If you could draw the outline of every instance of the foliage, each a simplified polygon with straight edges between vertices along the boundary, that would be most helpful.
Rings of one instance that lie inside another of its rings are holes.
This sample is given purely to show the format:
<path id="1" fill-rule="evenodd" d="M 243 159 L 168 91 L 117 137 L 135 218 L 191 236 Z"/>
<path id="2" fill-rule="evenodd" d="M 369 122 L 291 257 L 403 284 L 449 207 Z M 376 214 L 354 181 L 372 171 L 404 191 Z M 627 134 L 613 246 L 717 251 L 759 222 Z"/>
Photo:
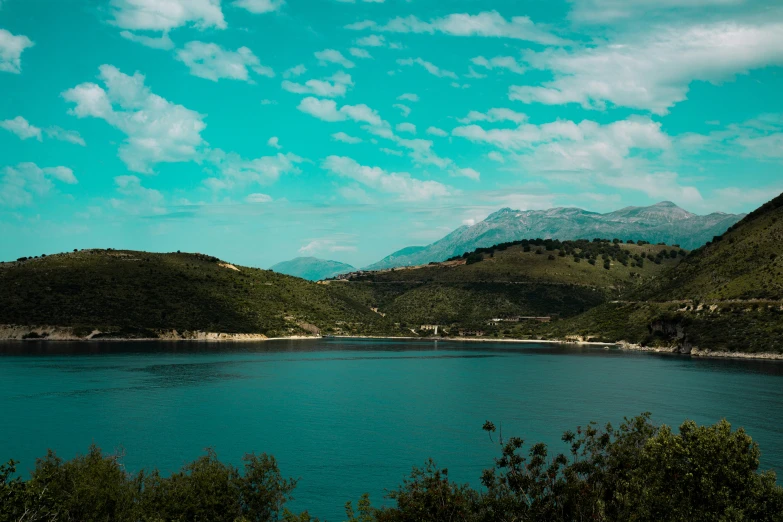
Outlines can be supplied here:
<path id="1" fill-rule="evenodd" d="M 13 466 L 0 468 L 0 520 L 49 521 L 145 521 L 182 520 L 227 522 L 242 521 L 264 522 L 276 520 L 296 484 L 295 480 L 283 478 L 273 456 L 248 454 L 244 458 L 244 473 L 234 466 L 221 463 L 211 449 L 205 455 L 168 477 L 162 477 L 158 470 L 132 475 L 124 470 L 120 456 L 103 454 L 99 448 L 92 446 L 87 454 L 65 462 L 50 451 L 44 458 L 38 460 L 29 480 L 9 479 L 15 470 Z"/>
<path id="2" fill-rule="evenodd" d="M 480 490 L 456 483 L 430 459 L 387 495 L 393 506 L 374 509 L 367 494 L 362 496 L 355 511 L 350 501 L 346 505 L 346 522 L 483 522 L 506 521 L 566 522 L 586 520 L 654 522 L 783 521 L 783 488 L 777 485 L 774 472 L 759 472 L 760 448 L 743 429 L 733 430 L 725 419 L 712 426 L 699 426 L 688 420 L 677 431 L 652 424 L 647 413 L 613 427 L 610 423 L 600 429 L 594 422 L 562 436 L 568 453 L 553 455 L 542 442 L 528 447 L 521 438 L 499 439 L 500 455 L 493 466 L 482 473 Z M 14 462 L 0 467 L 0 522 L 15 520 L 34 521 L 253 521 L 318 522 L 307 512 L 295 514 L 285 508 L 297 481 L 283 478 L 273 457 L 246 455 L 243 470 L 220 462 L 213 450 L 166 478 L 157 471 L 127 474 L 119 456 L 102 454 L 95 446 L 87 454 L 66 462 L 51 453 L 38 460 L 29 480 L 16 479 Z M 483 426 L 490 435 L 496 428 L 489 420 Z"/>

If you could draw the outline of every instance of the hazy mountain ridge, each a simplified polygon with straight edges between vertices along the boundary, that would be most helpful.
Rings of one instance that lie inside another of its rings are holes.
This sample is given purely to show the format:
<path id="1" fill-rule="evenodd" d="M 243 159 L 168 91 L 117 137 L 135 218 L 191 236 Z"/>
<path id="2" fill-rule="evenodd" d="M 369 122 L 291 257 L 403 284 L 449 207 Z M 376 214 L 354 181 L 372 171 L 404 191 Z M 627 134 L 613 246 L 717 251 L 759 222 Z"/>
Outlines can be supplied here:
<path id="1" fill-rule="evenodd" d="M 714 213 L 702 216 L 691 213 L 670 202 L 662 202 L 648 207 L 628 207 L 606 214 L 602 214 L 572 207 L 561 207 L 544 210 L 519 211 L 504 207 L 473 226 L 461 226 L 441 239 L 425 247 L 406 247 L 365 268 L 371 270 L 426 264 L 435 261 L 442 261 L 456 255 L 501 243 L 536 238 L 550 238 L 563 240 L 592 239 L 596 237 L 641 240 L 657 243 L 678 244 L 687 249 L 697 248 L 726 230 L 744 217 L 744 214 Z"/>
<path id="2" fill-rule="evenodd" d="M 321 259 L 313 257 L 300 257 L 278 263 L 271 267 L 270 270 L 283 274 L 298 277 L 312 281 L 317 281 L 337 276 L 338 275 L 351 272 L 356 270 L 356 268 L 348 264 L 336 261 Z"/>

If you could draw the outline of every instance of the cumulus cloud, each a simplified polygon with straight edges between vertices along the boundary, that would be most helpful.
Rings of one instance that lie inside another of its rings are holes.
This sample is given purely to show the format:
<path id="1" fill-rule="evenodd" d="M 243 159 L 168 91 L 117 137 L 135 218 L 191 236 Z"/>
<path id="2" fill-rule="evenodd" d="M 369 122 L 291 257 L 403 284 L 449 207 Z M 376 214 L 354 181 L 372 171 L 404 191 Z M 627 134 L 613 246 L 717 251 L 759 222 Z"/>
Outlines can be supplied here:
<path id="1" fill-rule="evenodd" d="M 350 54 L 355 57 L 357 58 L 364 59 L 372 59 L 372 55 L 366 50 L 361 48 L 356 48 L 354 47 L 349 49 Z"/>
<path id="2" fill-rule="evenodd" d="M 654 11 L 667 10 L 675 11 L 679 14 L 683 9 L 706 8 L 712 8 L 736 5 L 744 3 L 744 0 L 570 0 L 573 6 L 568 18 L 581 23 L 602 23 L 619 21 Z"/>
<path id="3" fill-rule="evenodd" d="M 414 124 L 405 122 L 406 123 L 400 123 L 396 125 L 396 130 L 399 132 L 403 132 L 415 134 L 416 132 L 416 127 Z"/>
<path id="4" fill-rule="evenodd" d="M 154 37 L 133 33 L 129 31 L 121 31 L 120 35 L 124 38 L 154 49 L 170 50 L 170 49 L 174 48 L 174 43 L 169 36 L 167 32 L 158 37 Z"/>
<path id="5" fill-rule="evenodd" d="M 276 149 L 282 149 L 282 147 L 279 143 L 279 138 L 276 136 L 275 136 L 268 138 L 267 145 Z"/>
<path id="6" fill-rule="evenodd" d="M 341 70 L 330 77 L 322 80 L 316 79 L 312 79 L 307 81 L 303 84 L 293 82 L 285 79 L 280 86 L 285 90 L 297 94 L 308 94 L 321 97 L 341 97 L 345 95 L 348 89 L 354 85 L 351 76 Z"/>
<path id="7" fill-rule="evenodd" d="M 377 35 L 373 34 L 365 37 L 360 38 L 356 40 L 356 44 L 360 46 L 371 47 L 385 47 L 387 44 L 385 37 L 381 35 Z"/>
<path id="8" fill-rule="evenodd" d="M 176 57 L 188 67 L 192 75 L 214 81 L 224 78 L 245 81 L 251 81 L 250 70 L 261 76 L 274 77 L 274 72 L 271 68 L 261 65 L 260 61 L 248 47 L 241 47 L 235 51 L 226 50 L 216 44 L 193 41 L 187 43 L 184 47 L 176 52 Z"/>
<path id="9" fill-rule="evenodd" d="M 86 142 L 77 131 L 67 130 L 57 126 L 53 126 L 46 129 L 45 131 L 48 137 L 59 140 L 82 146 L 86 146 Z"/>
<path id="10" fill-rule="evenodd" d="M 72 185 L 78 182 L 71 169 L 62 166 L 42 168 L 32 162 L 24 162 L 13 167 L 9 166 L 4 169 L 0 182 L 0 206 L 13 207 L 18 207 L 31 204 L 36 196 L 43 197 L 50 193 L 54 187 L 52 180 Z"/>
<path id="11" fill-rule="evenodd" d="M 363 140 L 360 138 L 349 135 L 343 131 L 332 134 L 331 136 L 334 140 L 345 143 L 352 144 L 357 144 L 362 142 Z"/>
<path id="12" fill-rule="evenodd" d="M 473 180 L 478 181 L 480 178 L 480 173 L 472 168 L 459 168 L 454 171 L 455 175 L 466 177 Z"/>
<path id="13" fill-rule="evenodd" d="M 716 82 L 732 79 L 735 75 L 766 66 L 783 64 L 783 23 L 763 22 L 756 25 L 729 22 L 683 27 L 656 27 L 645 33 L 629 35 L 607 44 L 578 48 L 572 50 L 556 49 L 525 53 L 526 60 L 532 67 L 551 71 L 555 79 L 540 86 L 512 86 L 509 91 L 509 98 L 527 103 L 537 102 L 550 105 L 577 103 L 586 108 L 603 109 L 607 104 L 647 110 L 657 114 L 666 114 L 673 105 L 686 99 L 690 83 L 696 80 Z"/>
<path id="14" fill-rule="evenodd" d="M 370 125 L 382 125 L 382 120 L 376 111 L 364 104 L 354 105 L 344 105 L 338 108 L 336 103 L 332 100 L 324 100 L 312 97 L 307 97 L 300 102 L 298 109 L 319 119 L 330 122 L 344 121 L 349 120 L 366 123 Z"/>
<path id="15" fill-rule="evenodd" d="M 255 14 L 261 14 L 280 10 L 285 4 L 285 0 L 235 0 L 232 4 Z"/>
<path id="16" fill-rule="evenodd" d="M 319 61 L 319 64 L 323 66 L 333 63 L 350 69 L 355 67 L 355 63 L 347 59 L 340 51 L 333 49 L 327 49 L 313 53 Z"/>
<path id="17" fill-rule="evenodd" d="M 221 176 L 205 179 L 204 184 L 213 190 L 221 190 L 242 187 L 252 184 L 266 185 L 276 182 L 282 174 L 295 174 L 300 172 L 297 166 L 302 163 L 304 159 L 292 153 L 279 153 L 275 155 L 261 157 L 253 159 L 245 159 L 235 153 L 227 153 L 219 149 L 211 150 L 207 159 L 218 171 Z"/>
<path id="18" fill-rule="evenodd" d="M 16 118 L 0 121 L 0 128 L 7 130 L 13 133 L 23 140 L 35 138 L 39 141 L 42 141 L 42 133 L 41 129 L 30 124 L 26 119 L 21 116 L 14 117 Z"/>
<path id="19" fill-rule="evenodd" d="M 476 111 L 470 111 L 466 117 L 458 120 L 461 123 L 466 124 L 478 121 L 495 122 L 511 121 L 518 124 L 527 120 L 527 115 L 507 108 L 493 108 L 484 113 Z"/>
<path id="20" fill-rule="evenodd" d="M 151 92 L 145 84 L 145 77 L 138 72 L 131 76 L 125 74 L 112 65 L 101 65 L 98 78 L 104 86 L 89 82 L 81 84 L 64 92 L 62 96 L 74 106 L 68 112 L 79 118 L 91 117 L 102 119 L 125 134 L 126 138 L 119 150 L 120 157 L 131 171 L 149 173 L 153 165 L 163 162 L 182 162 L 196 159 L 205 143 L 201 134 L 206 126 L 201 114 L 171 102 Z"/>
<path id="21" fill-rule="evenodd" d="M 297 77 L 307 72 L 307 68 L 303 64 L 299 64 L 299 65 L 292 67 L 288 69 L 283 73 L 283 77 L 286 78 Z"/>
<path id="22" fill-rule="evenodd" d="M 268 203 L 273 201 L 272 197 L 266 194 L 260 193 L 253 193 L 248 195 L 245 199 L 246 202 L 255 204 L 262 203 Z"/>
<path id="23" fill-rule="evenodd" d="M 426 133 L 432 135 L 440 137 L 444 137 L 448 136 L 448 132 L 442 129 L 432 126 L 431 126 L 427 128 Z"/>
<path id="24" fill-rule="evenodd" d="M 404 66 L 409 66 L 418 65 L 424 68 L 429 73 L 437 77 L 445 77 L 455 79 L 458 77 L 454 72 L 442 69 L 432 63 L 422 59 L 423 58 L 409 58 L 407 59 L 397 59 L 397 64 Z"/>
<path id="25" fill-rule="evenodd" d="M 137 176 L 131 175 L 122 175 L 114 178 L 115 185 L 117 193 L 123 196 L 123 198 L 110 198 L 109 203 L 114 210 L 133 215 L 158 214 L 165 212 L 165 208 L 163 206 L 164 196 L 157 190 L 144 187 L 141 181 Z"/>
<path id="26" fill-rule="evenodd" d="M 350 157 L 329 156 L 322 163 L 322 167 L 327 171 L 339 176 L 352 179 L 363 185 L 379 192 L 394 194 L 403 200 L 416 201 L 429 200 L 450 195 L 452 192 L 450 188 L 438 182 L 429 180 L 421 180 L 413 178 L 407 173 L 400 173 L 388 172 L 378 167 L 363 166 Z"/>
<path id="27" fill-rule="evenodd" d="M 6 72 L 16 74 L 21 74 L 21 56 L 25 49 L 32 47 L 34 44 L 27 36 L 21 35 L 15 35 L 4 29 L 0 29 L 0 72 Z"/>
<path id="28" fill-rule="evenodd" d="M 413 16 L 395 18 L 384 24 L 379 24 L 371 20 L 367 20 L 346 26 L 348 29 L 359 30 L 371 29 L 378 32 L 445 34 L 463 37 L 473 36 L 507 38 L 523 40 L 548 45 L 556 45 L 564 43 L 562 39 L 532 22 L 531 18 L 524 16 L 518 16 L 507 20 L 496 11 L 488 11 L 473 15 L 462 13 L 433 19 L 427 22 Z"/>
<path id="29" fill-rule="evenodd" d="M 474 142 L 492 145 L 505 151 L 527 171 L 541 175 L 576 176 L 586 181 L 615 187 L 641 191 L 653 198 L 665 198 L 684 203 L 701 202 L 701 195 L 695 187 L 681 185 L 677 173 L 661 167 L 657 161 L 672 148 L 672 140 L 661 129 L 661 124 L 644 117 L 631 117 L 604 125 L 588 120 L 579 123 L 561 120 L 540 125 L 524 123 L 515 128 L 500 128 L 486 129 L 475 124 L 455 128 L 451 134 Z M 504 161 L 503 155 L 498 154 L 490 159 Z"/>
<path id="30" fill-rule="evenodd" d="M 518 74 L 522 74 L 525 72 L 525 68 L 517 62 L 515 58 L 511 56 L 497 56 L 488 59 L 482 56 L 478 56 L 470 60 L 474 65 L 491 70 L 496 69 L 504 69 Z"/>
<path id="31" fill-rule="evenodd" d="M 110 0 L 110 9 L 114 17 L 113 23 L 120 28 L 133 31 L 153 31 L 166 32 L 179 27 L 190 25 L 202 30 L 209 28 L 225 29 L 227 27 L 220 5 L 220 0 Z"/>
<path id="32" fill-rule="evenodd" d="M 397 97 L 397 100 L 414 102 L 418 102 L 420 99 L 418 95 L 411 93 L 405 93 Z"/>
<path id="33" fill-rule="evenodd" d="M 410 115 L 411 111 L 411 108 L 403 104 L 393 104 L 393 107 L 397 109 L 401 112 L 402 116 L 406 118 Z"/>

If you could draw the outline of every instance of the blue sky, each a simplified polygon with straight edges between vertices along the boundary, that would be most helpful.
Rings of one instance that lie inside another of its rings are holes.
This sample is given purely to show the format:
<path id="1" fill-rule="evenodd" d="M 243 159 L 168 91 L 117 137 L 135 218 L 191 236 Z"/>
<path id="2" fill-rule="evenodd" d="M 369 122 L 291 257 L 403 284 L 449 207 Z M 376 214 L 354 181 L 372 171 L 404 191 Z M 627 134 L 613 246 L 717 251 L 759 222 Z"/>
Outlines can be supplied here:
<path id="1" fill-rule="evenodd" d="M 696 213 L 748 211 L 783 191 L 783 7 L 776 0 L 354 0 L 0 0 L 0 260 L 90 247 L 202 252 L 261 268 L 300 255 L 314 255 L 364 266 L 404 246 L 430 243 L 463 223 L 469 224 L 504 206 L 528 210 L 570 205 L 602 212 L 669 199 Z"/>

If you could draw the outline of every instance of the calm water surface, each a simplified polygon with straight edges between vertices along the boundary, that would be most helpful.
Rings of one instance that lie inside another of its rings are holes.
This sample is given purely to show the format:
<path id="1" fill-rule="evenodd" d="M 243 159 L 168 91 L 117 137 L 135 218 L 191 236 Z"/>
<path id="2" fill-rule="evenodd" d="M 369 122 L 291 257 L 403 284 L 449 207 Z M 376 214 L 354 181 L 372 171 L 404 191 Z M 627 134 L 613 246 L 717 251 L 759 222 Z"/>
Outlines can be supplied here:
<path id="1" fill-rule="evenodd" d="M 205 447 L 214 447 L 221 459 L 238 463 L 244 452 L 274 453 L 285 475 L 302 477 L 293 507 L 336 522 L 342 520 L 342 505 L 368 491 L 375 502 L 381 502 L 385 489 L 394 487 L 412 468 L 431 456 L 457 480 L 477 484 L 482 469 L 491 465 L 497 449 L 480 428 L 486 419 L 502 424 L 504 436 L 519 435 L 531 442 L 544 441 L 564 451 L 558 440 L 562 432 L 592 420 L 619 422 L 624 417 L 650 410 L 656 423 L 680 424 L 686 418 L 710 424 L 726 416 L 735 426 L 744 426 L 761 445 L 764 467 L 783 470 L 783 363 L 734 360 L 705 360 L 600 349 L 530 344 L 317 340 L 309 341 L 274 341 L 256 344 L 142 343 L 0 343 L 0 446 L 0 460 L 17 459 L 26 471 L 50 448 L 68 459 L 94 442 L 106 450 L 124 447 L 128 469 L 156 466 L 169 472 L 200 455 Z"/>

